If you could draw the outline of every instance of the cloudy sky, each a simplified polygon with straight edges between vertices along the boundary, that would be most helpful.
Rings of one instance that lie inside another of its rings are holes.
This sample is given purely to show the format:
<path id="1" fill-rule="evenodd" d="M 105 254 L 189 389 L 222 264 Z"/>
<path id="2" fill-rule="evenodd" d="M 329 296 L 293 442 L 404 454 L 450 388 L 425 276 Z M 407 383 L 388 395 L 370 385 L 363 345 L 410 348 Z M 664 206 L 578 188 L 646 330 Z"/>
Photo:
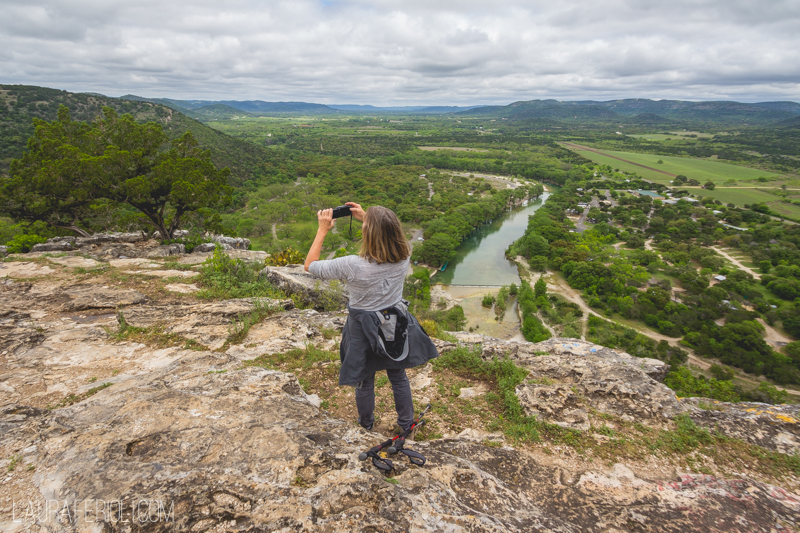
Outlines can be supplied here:
<path id="1" fill-rule="evenodd" d="M 283 100 L 384 105 L 452 105 L 503 103 L 541 98 L 569 100 L 630 97 L 687 99 L 784 100 L 800 101 L 800 0 L 556 0 L 401 0 L 293 0 L 289 1 L 225 0 L 0 0 L 0 82 L 40 85 L 75 91 L 92 91 L 114 96 L 131 93 L 149 97 Z"/>

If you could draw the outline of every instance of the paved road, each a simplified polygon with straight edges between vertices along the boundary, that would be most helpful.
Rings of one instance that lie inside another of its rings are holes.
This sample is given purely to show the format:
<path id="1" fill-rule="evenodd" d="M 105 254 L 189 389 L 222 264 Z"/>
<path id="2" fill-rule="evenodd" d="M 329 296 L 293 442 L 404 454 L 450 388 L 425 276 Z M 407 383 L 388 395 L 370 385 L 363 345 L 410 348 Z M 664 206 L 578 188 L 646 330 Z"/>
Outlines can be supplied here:
<path id="1" fill-rule="evenodd" d="M 593 197 L 588 206 L 585 208 L 576 224 L 576 231 L 580 233 L 584 232 L 586 229 L 585 223 L 588 212 L 593 206 L 599 208 L 599 201 L 597 198 Z"/>

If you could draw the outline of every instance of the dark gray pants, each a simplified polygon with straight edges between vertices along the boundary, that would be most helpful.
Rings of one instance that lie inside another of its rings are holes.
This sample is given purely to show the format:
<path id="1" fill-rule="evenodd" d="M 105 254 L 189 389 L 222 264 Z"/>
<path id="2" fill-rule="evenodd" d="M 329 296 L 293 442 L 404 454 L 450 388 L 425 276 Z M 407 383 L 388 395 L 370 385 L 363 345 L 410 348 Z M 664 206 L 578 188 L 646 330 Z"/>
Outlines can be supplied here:
<path id="1" fill-rule="evenodd" d="M 392 387 L 396 411 L 398 415 L 397 425 L 405 431 L 411 426 L 414 416 L 414 410 L 410 385 L 408 378 L 404 369 L 386 369 L 387 375 Z M 359 417 L 359 423 L 362 427 L 371 428 L 374 423 L 375 397 L 374 389 L 375 373 L 370 377 L 357 384 L 355 391 L 356 404 Z"/>

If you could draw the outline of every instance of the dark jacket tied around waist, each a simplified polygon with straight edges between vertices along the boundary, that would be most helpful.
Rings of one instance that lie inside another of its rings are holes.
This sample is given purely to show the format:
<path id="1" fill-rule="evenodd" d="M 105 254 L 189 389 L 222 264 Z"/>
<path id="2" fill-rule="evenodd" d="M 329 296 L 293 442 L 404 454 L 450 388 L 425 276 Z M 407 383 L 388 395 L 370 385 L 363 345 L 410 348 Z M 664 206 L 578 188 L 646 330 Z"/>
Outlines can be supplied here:
<path id="1" fill-rule="evenodd" d="M 434 344 L 414 316 L 408 312 L 405 302 L 401 302 L 393 307 L 379 311 L 368 311 L 349 308 L 349 316 L 344 327 L 340 350 L 341 367 L 338 385 L 356 385 L 379 370 L 412 368 L 423 364 L 439 355 Z"/>

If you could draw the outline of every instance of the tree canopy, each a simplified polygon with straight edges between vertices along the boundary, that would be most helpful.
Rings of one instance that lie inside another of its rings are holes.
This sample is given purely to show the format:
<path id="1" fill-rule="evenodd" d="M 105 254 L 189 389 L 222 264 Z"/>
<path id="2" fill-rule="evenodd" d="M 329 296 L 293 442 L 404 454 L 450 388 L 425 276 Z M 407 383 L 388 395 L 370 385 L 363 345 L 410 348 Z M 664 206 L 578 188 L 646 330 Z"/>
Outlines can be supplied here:
<path id="1" fill-rule="evenodd" d="M 163 150 L 168 139 L 158 123 L 137 124 L 129 114 L 120 116 L 111 108 L 103 107 L 103 116 L 91 124 L 71 120 L 68 108 L 60 106 L 57 120 L 50 122 L 34 119 L 35 132 L 28 142 L 28 150 L 21 159 L 12 161 L 10 177 L 0 180 L 0 209 L 16 219 L 31 222 L 42 221 L 51 226 L 68 229 L 85 236 L 89 234 L 90 220 L 99 206 L 131 206 L 139 212 L 142 219 L 166 239 L 170 239 L 187 214 L 230 204 L 233 190 L 227 184 L 229 169 L 217 169 L 210 160 L 210 152 L 201 150 L 190 132 L 171 142 L 171 149 Z"/>

